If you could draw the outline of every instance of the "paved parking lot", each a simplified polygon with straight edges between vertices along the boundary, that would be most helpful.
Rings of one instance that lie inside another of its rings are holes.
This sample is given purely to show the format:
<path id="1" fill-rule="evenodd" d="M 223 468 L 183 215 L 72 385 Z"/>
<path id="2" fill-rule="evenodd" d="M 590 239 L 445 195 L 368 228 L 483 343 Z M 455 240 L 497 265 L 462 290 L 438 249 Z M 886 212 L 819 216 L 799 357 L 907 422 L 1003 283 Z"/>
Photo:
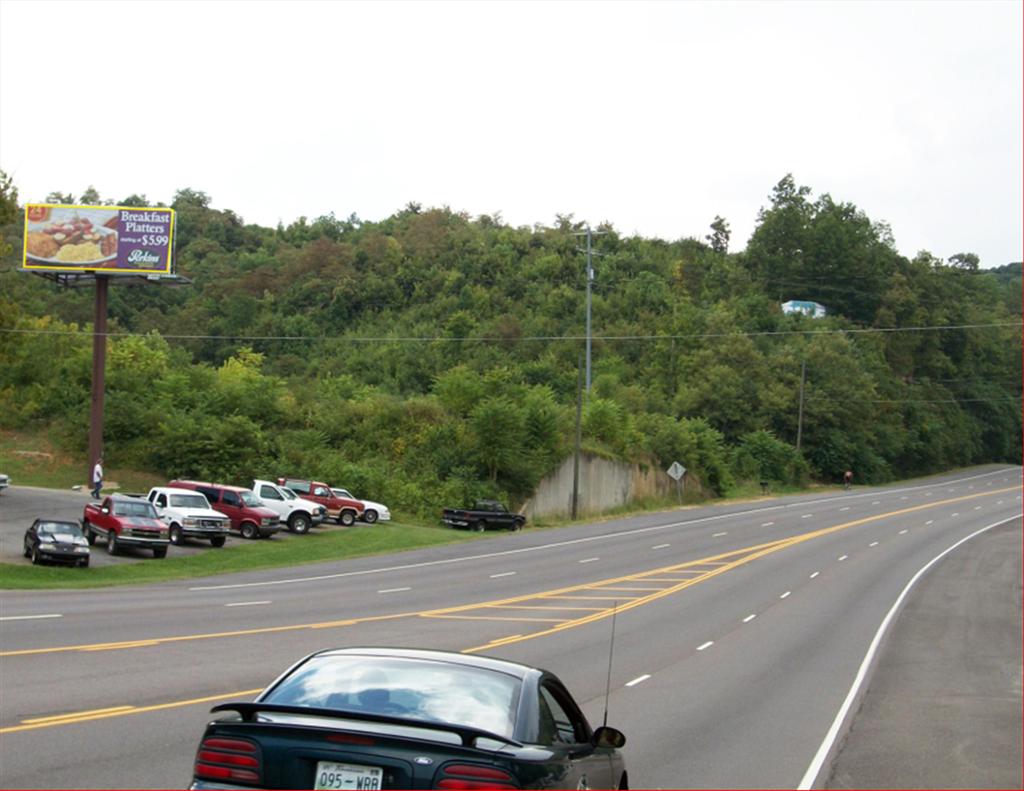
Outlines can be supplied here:
<path id="1" fill-rule="evenodd" d="M 35 518 L 44 517 L 62 520 L 81 521 L 85 505 L 92 499 L 87 491 L 57 490 L 13 485 L 0 494 L 0 561 L 12 563 L 31 563 L 23 555 L 23 538 L 26 530 Z M 93 546 L 90 555 L 90 565 L 95 566 L 130 563 L 153 559 L 151 551 L 125 547 L 119 556 L 110 556 L 103 547 L 98 544 Z M 188 541 L 182 546 L 169 546 L 168 558 L 218 550 L 210 547 L 208 542 Z M 283 530 L 268 540 L 273 541 L 293 539 L 292 535 Z M 226 546 L 246 540 L 232 534 L 228 539 Z M 331 530 L 336 525 L 327 522 L 326 527 Z"/>

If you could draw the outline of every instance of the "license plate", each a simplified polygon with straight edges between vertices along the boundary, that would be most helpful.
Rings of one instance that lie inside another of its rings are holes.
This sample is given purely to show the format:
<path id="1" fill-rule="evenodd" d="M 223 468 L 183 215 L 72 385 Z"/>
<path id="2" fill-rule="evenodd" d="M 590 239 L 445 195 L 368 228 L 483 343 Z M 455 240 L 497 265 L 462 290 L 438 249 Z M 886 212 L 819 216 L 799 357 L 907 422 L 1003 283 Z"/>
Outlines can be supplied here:
<path id="1" fill-rule="evenodd" d="M 320 761 L 317 766 L 314 789 L 361 789 L 374 790 L 381 789 L 382 776 L 383 772 L 381 768 L 375 767 Z"/>

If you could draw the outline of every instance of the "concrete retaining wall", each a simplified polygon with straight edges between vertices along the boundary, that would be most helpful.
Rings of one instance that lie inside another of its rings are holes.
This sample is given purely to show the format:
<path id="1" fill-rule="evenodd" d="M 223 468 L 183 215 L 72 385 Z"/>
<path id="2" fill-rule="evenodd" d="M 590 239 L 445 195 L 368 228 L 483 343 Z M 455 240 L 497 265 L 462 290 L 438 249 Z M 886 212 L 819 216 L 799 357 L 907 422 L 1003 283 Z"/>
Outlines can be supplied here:
<path id="1" fill-rule="evenodd" d="M 639 465 L 613 461 L 582 453 L 580 461 L 579 494 L 579 515 L 597 515 L 642 498 L 658 496 L 672 496 L 676 494 L 676 484 L 664 471 L 655 466 Z M 573 485 L 573 457 L 568 457 L 559 468 L 541 481 L 532 497 L 522 509 L 529 519 L 548 517 L 566 517 L 570 515 Z M 688 480 L 687 487 L 697 482 Z"/>

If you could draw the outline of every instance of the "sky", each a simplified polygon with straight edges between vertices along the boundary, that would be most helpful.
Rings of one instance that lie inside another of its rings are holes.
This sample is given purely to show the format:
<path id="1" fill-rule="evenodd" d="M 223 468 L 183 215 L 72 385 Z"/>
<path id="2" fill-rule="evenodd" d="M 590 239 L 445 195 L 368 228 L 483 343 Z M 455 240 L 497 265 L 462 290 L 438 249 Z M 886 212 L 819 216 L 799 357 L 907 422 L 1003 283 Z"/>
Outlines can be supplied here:
<path id="1" fill-rule="evenodd" d="M 955 2 L 771 2 L 359 2 L 143 0 L 136 2 L 0 0 L 0 168 L 12 176 L 22 202 L 43 201 L 52 190 L 79 195 L 91 184 L 104 199 L 120 200 L 134 193 L 167 203 L 182 187 L 204 191 L 215 209 L 232 209 L 247 222 L 268 226 L 329 214 L 379 221 L 411 203 L 494 216 L 514 226 L 553 225 L 558 214 L 593 224 L 608 222 L 619 232 L 669 240 L 705 236 L 717 214 L 730 223 L 732 252 L 744 249 L 773 188 L 788 172 L 815 197 L 825 193 L 890 226 L 898 251 L 909 258 L 924 249 L 941 258 L 972 251 L 986 268 L 1022 260 L 1024 5 L 1018 0 Z"/>

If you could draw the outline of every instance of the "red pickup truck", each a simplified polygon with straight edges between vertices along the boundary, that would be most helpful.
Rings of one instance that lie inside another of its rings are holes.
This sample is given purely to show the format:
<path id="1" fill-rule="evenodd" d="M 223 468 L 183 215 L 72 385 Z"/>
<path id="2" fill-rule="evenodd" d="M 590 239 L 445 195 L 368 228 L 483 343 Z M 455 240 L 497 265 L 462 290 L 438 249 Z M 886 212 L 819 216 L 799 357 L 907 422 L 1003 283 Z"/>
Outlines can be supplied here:
<path id="1" fill-rule="evenodd" d="M 99 504 L 90 503 L 85 506 L 82 527 L 89 544 L 95 544 L 97 538 L 104 538 L 109 554 L 116 555 L 125 547 L 133 546 L 152 550 L 154 558 L 165 558 L 169 544 L 169 528 L 159 517 L 153 505 L 148 500 L 120 495 L 110 495 Z"/>
<path id="2" fill-rule="evenodd" d="M 336 496 L 326 483 L 302 479 L 286 478 L 278 478 L 277 483 L 290 489 L 302 498 L 324 505 L 330 518 L 334 518 L 343 525 L 350 526 L 363 514 L 365 506 L 362 501 Z"/>

